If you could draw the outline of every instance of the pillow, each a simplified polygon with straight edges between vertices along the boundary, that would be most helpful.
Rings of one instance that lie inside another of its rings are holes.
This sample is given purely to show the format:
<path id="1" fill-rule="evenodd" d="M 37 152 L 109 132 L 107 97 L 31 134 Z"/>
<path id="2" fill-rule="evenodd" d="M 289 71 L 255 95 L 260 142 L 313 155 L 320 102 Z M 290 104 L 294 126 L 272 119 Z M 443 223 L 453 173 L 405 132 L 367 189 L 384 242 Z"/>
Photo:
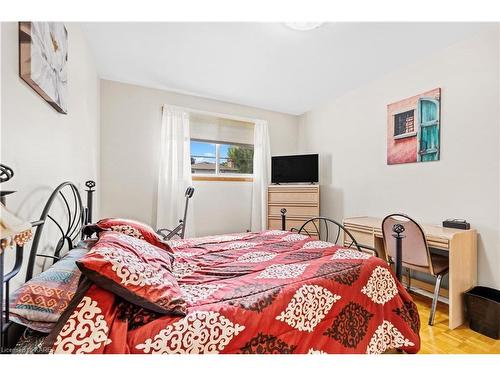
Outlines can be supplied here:
<path id="1" fill-rule="evenodd" d="M 10 320 L 40 332 L 50 332 L 64 311 L 75 294 L 81 274 L 76 264 L 76 260 L 80 259 L 88 252 L 88 248 L 75 248 L 67 253 L 65 256 L 44 272 L 34 277 L 14 292 L 10 300 L 9 306 L 10 312 Z"/>
<path id="2" fill-rule="evenodd" d="M 100 238 L 90 252 L 76 263 L 84 275 L 97 285 L 115 294 L 131 303 L 158 313 L 184 316 L 186 312 L 186 305 L 179 286 L 175 278 L 171 273 L 172 269 L 173 258 L 161 249 L 141 240 L 112 231 L 100 233 Z"/>
<path id="3" fill-rule="evenodd" d="M 125 234 L 146 241 L 155 246 L 167 251 L 172 252 L 171 248 L 164 242 L 162 242 L 162 238 L 148 225 L 134 220 L 117 218 L 107 218 L 99 221 L 96 224 L 100 229 L 105 230 L 107 229 Z"/>

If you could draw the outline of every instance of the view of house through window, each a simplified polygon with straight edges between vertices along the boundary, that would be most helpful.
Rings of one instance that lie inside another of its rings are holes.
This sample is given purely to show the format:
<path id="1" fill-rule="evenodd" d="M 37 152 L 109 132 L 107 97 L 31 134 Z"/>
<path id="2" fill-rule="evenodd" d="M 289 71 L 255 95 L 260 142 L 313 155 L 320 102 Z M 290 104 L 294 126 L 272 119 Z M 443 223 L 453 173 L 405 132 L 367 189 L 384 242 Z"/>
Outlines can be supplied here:
<path id="1" fill-rule="evenodd" d="M 240 175 L 245 174 L 253 174 L 253 145 L 247 144 L 235 144 L 191 139 L 191 169 L 193 174 L 200 174 L 221 175 L 236 174 Z"/>

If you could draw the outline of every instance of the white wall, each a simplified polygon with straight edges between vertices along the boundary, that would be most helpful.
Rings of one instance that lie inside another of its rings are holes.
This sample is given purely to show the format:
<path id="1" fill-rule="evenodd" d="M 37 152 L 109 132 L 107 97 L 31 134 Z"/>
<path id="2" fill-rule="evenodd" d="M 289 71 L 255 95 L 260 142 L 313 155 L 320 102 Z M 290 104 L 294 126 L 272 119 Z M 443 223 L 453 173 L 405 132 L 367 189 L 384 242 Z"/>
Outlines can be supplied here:
<path id="1" fill-rule="evenodd" d="M 98 188 L 102 192 L 101 217 L 115 216 L 134 218 L 154 225 L 156 221 L 156 201 L 159 164 L 159 141 L 161 126 L 161 106 L 167 104 L 220 113 L 267 120 L 270 127 L 271 149 L 273 154 L 295 153 L 297 146 L 297 117 L 293 116 L 219 101 L 110 81 L 101 80 L 101 142 L 101 168 L 102 184 Z M 250 227 L 251 195 L 251 184 L 243 182 L 211 182 L 195 182 L 196 193 L 193 199 L 195 214 L 196 235 L 200 235 L 244 231 Z"/>
<path id="2" fill-rule="evenodd" d="M 359 215 L 383 216 L 393 212 L 404 212 L 423 222 L 436 223 L 448 218 L 465 218 L 479 231 L 478 279 L 481 284 L 500 287 L 499 204 L 499 34 L 495 29 L 450 47 L 436 54 L 424 57 L 412 65 L 348 93 L 342 97 L 317 107 L 301 116 L 299 130 L 299 150 L 303 152 L 320 152 L 322 156 L 321 191 L 321 214 L 338 219 Z M 386 105 L 437 87 L 442 87 L 441 138 L 441 161 L 435 162 L 386 166 Z"/>
<path id="3" fill-rule="evenodd" d="M 252 182 L 225 182 L 203 181 L 194 181 L 195 190 L 195 201 L 194 212 L 196 232 L 196 236 L 201 236 L 222 233 L 228 233 L 243 232 L 250 229 L 251 223 L 251 208 L 252 186 Z"/>
<path id="4" fill-rule="evenodd" d="M 18 67 L 18 23 L 2 23 L 1 32 L 1 161 L 14 169 L 15 175 L 13 179 L 0 187 L 6 190 L 17 190 L 15 194 L 7 199 L 7 206 L 25 220 L 36 220 L 40 215 L 44 204 L 53 188 L 65 180 L 72 181 L 82 188 L 85 181 L 89 179 L 99 180 L 99 151 L 100 93 L 99 80 L 93 60 L 79 26 L 75 24 L 66 24 L 69 38 L 68 85 L 68 115 L 63 115 L 58 113 L 25 83 L 19 78 Z M 8 262 L 12 260 L 13 252 L 7 251 Z M 98 201 L 94 208 L 98 209 Z"/>

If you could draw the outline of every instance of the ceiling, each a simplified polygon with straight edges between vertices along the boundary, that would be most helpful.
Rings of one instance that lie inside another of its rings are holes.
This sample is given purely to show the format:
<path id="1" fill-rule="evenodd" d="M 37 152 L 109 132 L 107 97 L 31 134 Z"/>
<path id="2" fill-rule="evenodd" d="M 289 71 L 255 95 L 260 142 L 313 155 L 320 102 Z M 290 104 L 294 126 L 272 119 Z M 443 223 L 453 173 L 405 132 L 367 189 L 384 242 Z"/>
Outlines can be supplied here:
<path id="1" fill-rule="evenodd" d="M 168 90 L 297 115 L 305 112 L 317 105 L 406 65 L 412 64 L 443 48 L 496 25 L 485 23 L 327 23 L 311 31 L 293 31 L 281 23 L 83 23 L 83 29 L 94 55 L 101 78 Z"/>

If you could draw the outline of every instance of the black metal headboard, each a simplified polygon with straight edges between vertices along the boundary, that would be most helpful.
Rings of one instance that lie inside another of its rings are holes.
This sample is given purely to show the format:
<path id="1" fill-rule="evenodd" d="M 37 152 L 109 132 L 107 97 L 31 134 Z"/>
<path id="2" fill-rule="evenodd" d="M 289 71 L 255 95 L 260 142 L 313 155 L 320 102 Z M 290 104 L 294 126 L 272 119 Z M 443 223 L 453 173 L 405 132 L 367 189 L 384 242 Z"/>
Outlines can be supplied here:
<path id="1" fill-rule="evenodd" d="M 55 262 L 60 259 L 63 249 L 71 250 L 79 240 L 84 238 L 83 227 L 88 224 L 92 216 L 92 205 L 95 181 L 86 181 L 86 187 L 87 197 L 86 208 L 83 204 L 78 188 L 72 182 L 65 182 L 61 184 L 53 191 L 45 205 L 39 220 L 31 222 L 33 228 L 36 228 L 30 250 L 25 281 L 29 281 L 33 276 L 36 259 L 40 257 L 48 258 Z M 9 282 L 20 272 L 23 262 L 23 246 L 16 244 L 15 263 L 11 271 L 5 274 L 3 268 L 3 260 L 4 252 L 0 252 L 0 354 L 7 348 L 13 348 L 24 328 L 9 320 Z M 41 241 L 41 237 L 45 227 L 48 223 L 53 223 L 57 229 L 59 238 L 55 244 L 52 254 L 40 253 L 38 249 Z M 62 207 L 64 214 L 57 221 L 55 217 L 56 209 L 55 202 L 59 202 L 59 207 Z"/>
<path id="2" fill-rule="evenodd" d="M 53 191 L 45 205 L 39 220 L 33 223 L 36 228 L 31 247 L 28 261 L 25 281 L 29 281 L 33 276 L 35 264 L 37 257 L 51 258 L 54 262 L 60 259 L 62 251 L 66 245 L 67 250 L 71 250 L 79 239 L 83 237 L 81 231 L 82 227 L 88 223 L 90 219 L 92 210 L 92 195 L 95 185 L 95 181 L 86 181 L 88 195 L 87 196 L 87 207 L 83 207 L 81 196 L 76 186 L 70 182 L 63 182 Z M 53 254 L 42 254 L 38 252 L 41 236 L 45 225 L 52 222 L 56 227 L 60 236 L 54 248 Z M 57 200 L 61 200 L 63 204 L 63 211 L 66 213 L 60 218 L 56 219 L 52 210 L 54 205 Z"/>

